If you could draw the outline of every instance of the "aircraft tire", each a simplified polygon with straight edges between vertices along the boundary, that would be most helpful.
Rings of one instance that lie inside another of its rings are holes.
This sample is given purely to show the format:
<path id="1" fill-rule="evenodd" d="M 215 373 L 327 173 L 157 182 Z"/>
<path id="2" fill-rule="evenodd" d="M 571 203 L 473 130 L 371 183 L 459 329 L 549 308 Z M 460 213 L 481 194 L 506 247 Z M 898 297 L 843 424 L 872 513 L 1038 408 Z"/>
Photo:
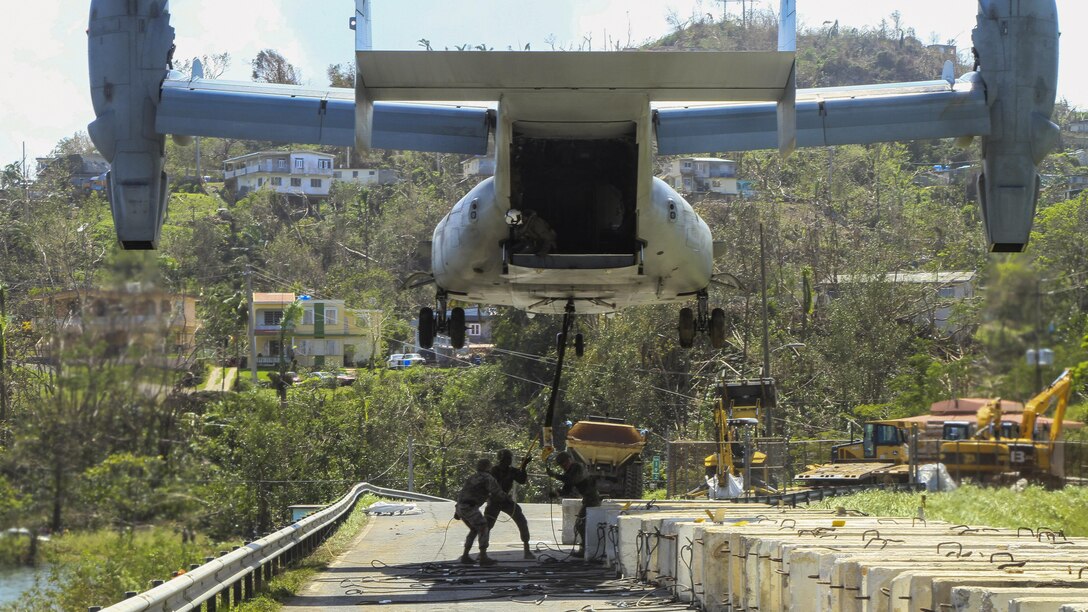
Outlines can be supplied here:
<path id="1" fill-rule="evenodd" d="M 583 334 L 579 333 L 575 335 L 575 353 L 577 357 L 582 357 L 584 354 L 584 338 Z"/>
<path id="2" fill-rule="evenodd" d="M 711 313 L 709 330 L 710 341 L 713 348 L 722 348 L 725 343 L 726 321 L 724 310 L 720 308 L 714 308 Z"/>
<path id="3" fill-rule="evenodd" d="M 679 343 L 682 348 L 689 348 L 693 346 L 695 334 L 695 320 L 692 308 L 685 307 L 680 310 L 679 315 Z"/>
<path id="4" fill-rule="evenodd" d="M 419 313 L 419 321 L 418 330 L 420 347 L 427 349 L 432 348 L 435 334 L 435 317 L 432 309 L 428 307 L 422 307 Z"/>
<path id="5" fill-rule="evenodd" d="M 463 308 L 457 307 L 452 309 L 449 321 L 449 335 L 453 348 L 458 349 L 463 348 L 465 344 L 465 334 L 466 330 L 465 321 L 465 314 Z"/>

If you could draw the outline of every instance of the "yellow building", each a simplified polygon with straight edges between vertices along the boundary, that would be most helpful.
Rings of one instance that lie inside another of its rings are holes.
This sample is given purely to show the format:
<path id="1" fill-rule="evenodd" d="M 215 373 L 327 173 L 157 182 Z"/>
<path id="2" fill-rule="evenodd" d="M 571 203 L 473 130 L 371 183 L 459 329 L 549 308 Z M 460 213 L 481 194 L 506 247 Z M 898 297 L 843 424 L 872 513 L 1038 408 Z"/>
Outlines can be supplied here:
<path id="1" fill-rule="evenodd" d="M 363 365 L 375 358 L 380 338 L 381 311 L 348 308 L 343 300 L 319 299 L 287 293 L 254 293 L 254 331 L 259 367 L 279 367 L 281 355 L 289 368 L 303 367 L 316 369 Z M 301 309 L 301 317 L 294 326 L 281 335 L 281 323 L 285 312 L 290 305 L 297 302 Z"/>
<path id="2" fill-rule="evenodd" d="M 35 321 L 35 326 L 45 335 L 57 334 L 62 337 L 91 334 L 104 340 L 109 352 L 118 354 L 135 345 L 146 350 L 187 358 L 193 354 L 195 347 L 195 335 L 200 326 L 196 311 L 197 298 L 190 296 L 144 289 L 135 284 L 130 290 L 83 289 L 62 291 L 40 298 L 47 306 L 45 315 Z"/>

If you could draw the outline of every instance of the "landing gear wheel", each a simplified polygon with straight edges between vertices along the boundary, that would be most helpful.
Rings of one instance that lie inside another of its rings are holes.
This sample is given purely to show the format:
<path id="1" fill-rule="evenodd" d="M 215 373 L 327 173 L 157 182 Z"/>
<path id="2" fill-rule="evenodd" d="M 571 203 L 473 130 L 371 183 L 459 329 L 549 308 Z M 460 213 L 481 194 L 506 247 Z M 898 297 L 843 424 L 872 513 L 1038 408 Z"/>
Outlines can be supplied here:
<path id="1" fill-rule="evenodd" d="M 575 340 L 574 344 L 575 348 L 575 353 L 577 357 L 582 357 L 584 353 L 584 339 L 583 334 L 577 333 L 575 336 Z"/>
<path id="2" fill-rule="evenodd" d="M 709 333 L 711 345 L 714 349 L 722 348 L 725 343 L 725 334 L 726 322 L 724 310 L 720 308 L 714 308 L 711 313 L 709 327 Z"/>
<path id="3" fill-rule="evenodd" d="M 686 307 L 680 310 L 679 315 L 679 343 L 682 348 L 689 348 L 693 346 L 695 334 L 695 319 L 693 309 Z"/>
<path id="4" fill-rule="evenodd" d="M 458 349 L 463 348 L 465 344 L 465 334 L 466 330 L 465 321 L 465 314 L 463 308 L 457 307 L 452 310 L 449 320 L 449 335 L 453 348 Z"/>
<path id="5" fill-rule="evenodd" d="M 643 462 L 636 462 L 627 465 L 624 471 L 622 484 L 623 488 L 622 496 L 626 499 L 642 499 L 644 493 L 643 488 Z"/>
<path id="6" fill-rule="evenodd" d="M 565 348 L 566 342 L 566 335 L 562 332 L 556 333 L 556 347 L 557 353 Z"/>
<path id="7" fill-rule="evenodd" d="M 432 309 L 428 307 L 422 307 L 419 312 L 418 329 L 419 343 L 422 348 L 428 349 L 432 348 L 435 335 L 435 317 Z"/>

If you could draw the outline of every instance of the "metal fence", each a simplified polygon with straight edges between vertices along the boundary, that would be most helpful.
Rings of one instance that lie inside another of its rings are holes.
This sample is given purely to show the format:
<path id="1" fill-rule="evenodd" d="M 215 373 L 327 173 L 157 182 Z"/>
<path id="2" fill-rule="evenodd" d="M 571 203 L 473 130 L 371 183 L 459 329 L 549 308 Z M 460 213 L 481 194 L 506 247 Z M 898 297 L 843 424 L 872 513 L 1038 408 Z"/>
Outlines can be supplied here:
<path id="1" fill-rule="evenodd" d="M 795 476 L 814 465 L 830 463 L 832 454 L 832 446 L 850 441 L 845 439 L 827 440 L 794 440 L 779 438 L 754 438 L 751 443 L 754 449 L 766 453 L 768 457 L 762 468 L 752 470 L 752 482 L 770 484 L 777 488 L 804 484 L 795 481 Z M 717 451 L 717 443 L 706 441 L 682 441 L 670 441 L 667 446 L 666 489 L 668 497 L 678 497 L 705 484 L 705 459 Z M 1051 454 L 1056 467 L 1053 471 L 1056 475 L 1049 484 L 1088 484 L 1088 441 L 1059 441 Z M 945 440 L 921 438 L 917 442 L 916 460 L 918 464 L 938 463 L 940 455 L 940 446 Z M 973 476 L 949 465 L 949 473 L 958 484 Z"/>
<path id="2" fill-rule="evenodd" d="M 345 496 L 321 510 L 260 540 L 248 543 L 217 558 L 209 558 L 205 564 L 194 567 L 188 572 L 142 593 L 128 593 L 125 600 L 107 608 L 106 612 L 177 611 L 199 611 L 214 612 L 228 609 L 252 598 L 263 589 L 271 578 L 307 556 L 329 537 L 350 514 L 360 496 L 366 492 L 397 499 L 445 502 L 451 501 L 443 498 L 377 487 L 364 482 L 354 486 Z M 90 612 L 102 610 L 91 606 Z"/>

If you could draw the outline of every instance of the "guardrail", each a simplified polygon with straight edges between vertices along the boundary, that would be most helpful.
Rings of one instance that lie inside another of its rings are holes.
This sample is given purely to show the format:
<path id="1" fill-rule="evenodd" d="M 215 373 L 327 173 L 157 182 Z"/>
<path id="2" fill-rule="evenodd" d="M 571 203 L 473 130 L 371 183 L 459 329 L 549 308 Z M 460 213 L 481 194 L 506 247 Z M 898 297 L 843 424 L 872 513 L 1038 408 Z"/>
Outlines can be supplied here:
<path id="1" fill-rule="evenodd" d="M 178 611 L 227 609 L 254 597 L 270 579 L 315 550 L 349 514 L 360 496 L 365 493 L 398 499 L 432 502 L 448 502 L 452 500 L 428 495 L 378 487 L 365 482 L 356 485 L 340 500 L 301 520 L 261 539 L 244 545 L 218 558 L 209 558 L 206 563 L 149 590 L 132 596 L 104 610 L 108 612 Z M 102 610 L 98 607 L 90 607 L 90 612 Z"/>

